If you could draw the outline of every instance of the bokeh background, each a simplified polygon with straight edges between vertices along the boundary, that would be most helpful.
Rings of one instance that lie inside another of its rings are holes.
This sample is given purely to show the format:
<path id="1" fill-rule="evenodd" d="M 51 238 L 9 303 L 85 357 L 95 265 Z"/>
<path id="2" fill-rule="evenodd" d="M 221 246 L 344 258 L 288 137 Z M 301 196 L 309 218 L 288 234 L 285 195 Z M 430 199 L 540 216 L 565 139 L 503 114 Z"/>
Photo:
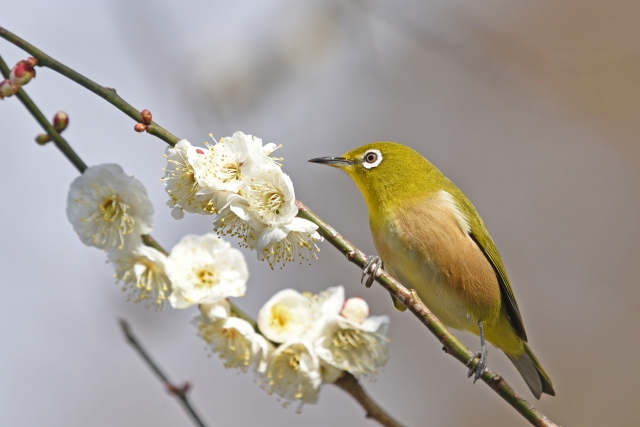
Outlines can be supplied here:
<path id="1" fill-rule="evenodd" d="M 297 196 L 367 253 L 374 253 L 363 199 L 345 174 L 305 162 L 312 157 L 340 154 L 370 141 L 400 141 L 420 151 L 462 188 L 478 208 L 500 250 L 513 283 L 532 346 L 555 382 L 557 397 L 545 397 L 535 404 L 556 423 L 566 426 L 638 426 L 640 387 L 639 342 L 640 170 L 640 2 L 596 0 L 523 1 L 485 0 L 382 1 L 378 0 L 322 1 L 135 1 L 27 1 L 4 5 L 0 23 L 67 65 L 117 92 L 139 109 L 149 108 L 159 124 L 195 144 L 240 130 L 283 145 L 284 167 L 295 183 Z M 217 359 L 208 357 L 190 322 L 196 310 L 153 310 L 126 301 L 101 251 L 82 246 L 65 217 L 66 192 L 77 172 L 52 146 L 38 147 L 32 139 L 42 131 L 15 97 L 0 102 L 0 141 L 3 152 L 3 194 L 1 204 L 0 414 L 6 426 L 188 426 L 190 421 L 122 337 L 116 319 L 125 317 L 171 379 L 191 381 L 194 404 L 211 426 L 279 425 L 296 426 L 371 426 L 359 406 L 337 387 L 324 386 L 319 402 L 297 414 L 260 389 L 251 375 L 225 370 Z M 246 251 L 251 273 L 248 295 L 237 304 L 254 316 L 269 296 L 286 286 L 309 292 L 344 283 L 348 296 L 363 295 L 375 313 L 391 315 L 391 358 L 386 369 L 364 387 L 406 426 L 515 426 L 527 423 L 484 384 L 471 385 L 465 371 L 411 315 L 395 312 L 385 291 L 375 284 L 369 291 L 359 284 L 359 270 L 325 243 L 318 262 L 274 271 Z M 52 71 L 39 68 L 37 78 L 25 88 L 48 117 L 63 109 L 71 117 L 65 136 L 89 165 L 116 161 L 145 184 L 156 208 L 154 236 L 168 249 L 188 233 L 209 233 L 212 218 L 188 216 L 182 221 L 172 220 L 161 181 L 165 144 L 149 135 L 133 133 L 133 122 L 109 104 Z M 489 364 L 528 398 L 532 397 L 516 371 L 499 351 L 489 348 Z M 11 65 L 27 55 L 0 39 L 0 53 Z M 460 334 L 471 348 L 477 347 L 476 337 Z"/>

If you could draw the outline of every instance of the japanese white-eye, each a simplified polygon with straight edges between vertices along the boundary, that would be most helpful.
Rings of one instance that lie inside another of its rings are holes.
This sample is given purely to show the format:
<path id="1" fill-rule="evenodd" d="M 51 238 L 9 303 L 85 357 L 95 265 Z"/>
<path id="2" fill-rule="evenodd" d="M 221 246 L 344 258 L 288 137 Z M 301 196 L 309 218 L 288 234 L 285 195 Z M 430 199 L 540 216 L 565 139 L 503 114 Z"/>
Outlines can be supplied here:
<path id="1" fill-rule="evenodd" d="M 388 142 L 377 142 L 363 146 L 338 157 L 321 157 L 309 161 L 336 167 L 348 173 L 361 191 L 368 206 L 371 230 L 376 248 L 385 268 L 406 287 L 415 289 L 419 297 L 444 324 L 455 329 L 469 331 L 481 337 L 481 349 L 474 357 L 481 356 L 475 370 L 470 371 L 478 380 L 486 366 L 486 352 L 484 338 L 503 351 L 514 364 L 538 400 L 542 393 L 555 395 L 551 380 L 529 347 L 521 315 L 508 277 L 497 249 L 476 209 L 460 189 L 419 153 L 404 145 Z M 401 302 L 395 301 L 396 307 L 401 308 Z"/>

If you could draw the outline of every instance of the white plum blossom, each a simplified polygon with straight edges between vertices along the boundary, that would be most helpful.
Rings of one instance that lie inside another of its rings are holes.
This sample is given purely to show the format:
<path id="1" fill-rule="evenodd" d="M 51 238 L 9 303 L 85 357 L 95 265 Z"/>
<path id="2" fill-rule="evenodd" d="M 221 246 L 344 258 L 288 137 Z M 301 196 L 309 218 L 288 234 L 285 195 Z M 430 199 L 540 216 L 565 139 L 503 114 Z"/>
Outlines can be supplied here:
<path id="1" fill-rule="evenodd" d="M 307 220 L 295 217 L 298 213 L 293 185 L 289 176 L 281 170 L 280 158 L 271 157 L 272 152 L 279 147 L 272 143 L 263 145 L 261 139 L 237 131 L 230 137 L 221 138 L 215 145 L 206 144 L 206 148 L 195 147 L 185 140 L 180 141 L 175 147 L 167 149 L 165 156 L 168 160 L 164 178 L 167 192 L 171 198 L 167 204 L 173 208 L 172 215 L 177 219 L 183 218 L 185 211 L 203 214 L 215 214 L 214 229 L 218 234 L 238 237 L 244 246 L 257 251 L 258 259 L 268 262 L 272 269 L 278 264 L 284 264 L 298 259 L 308 261 L 317 257 L 313 250 L 319 251 L 316 242 L 323 240 L 318 231 L 318 226 Z"/>
<path id="2" fill-rule="evenodd" d="M 195 177 L 196 173 L 193 164 L 197 162 L 208 155 L 209 151 L 207 148 L 200 148 L 194 147 L 186 140 L 181 140 L 173 147 L 168 147 L 165 152 L 164 156 L 167 160 L 167 166 L 164 170 L 165 174 L 162 179 L 165 184 L 165 189 L 171 199 L 166 204 L 172 208 L 172 216 L 176 219 L 181 219 L 184 215 L 184 211 L 202 214 L 212 214 L 216 211 L 211 198 L 198 194 L 202 190 Z"/>
<path id="3" fill-rule="evenodd" d="M 214 220 L 214 230 L 218 233 L 224 235 L 230 235 L 238 238 L 242 240 L 241 245 L 251 249 L 255 249 L 261 232 L 266 228 L 266 225 L 254 221 L 248 212 L 249 206 L 248 201 L 242 196 L 235 194 L 231 194 L 227 196 L 227 202 L 219 211 Z"/>
<path id="4" fill-rule="evenodd" d="M 171 284 L 165 272 L 165 263 L 167 258 L 164 254 L 153 248 L 141 244 L 131 251 L 112 249 L 108 250 L 108 259 L 114 266 L 116 279 L 123 282 L 123 290 L 128 293 L 129 298 L 135 298 L 134 302 L 144 301 L 155 306 L 159 309 L 163 308 L 164 302 L 168 297 L 171 291 Z"/>
<path id="5" fill-rule="evenodd" d="M 335 286 L 318 294 L 300 293 L 292 289 L 285 289 L 275 294 L 261 309 L 258 316 L 258 326 L 262 334 L 273 342 L 282 343 L 297 339 L 313 342 L 313 350 L 322 361 L 324 382 L 331 382 L 338 378 L 340 371 L 347 371 L 357 376 L 375 374 L 379 368 L 385 365 L 388 359 L 387 351 L 389 318 L 385 316 L 369 316 L 369 308 L 365 301 L 360 298 L 351 298 L 345 302 L 343 286 Z"/>
<path id="6" fill-rule="evenodd" d="M 318 258 L 313 250 L 320 251 L 315 242 L 324 240 L 316 230 L 319 229 L 317 225 L 307 220 L 295 217 L 289 223 L 274 227 L 267 228 L 262 232 L 258 238 L 257 250 L 259 260 L 267 260 L 272 269 L 277 264 L 295 261 L 296 257 L 307 261 Z"/>
<path id="7" fill-rule="evenodd" d="M 285 289 L 278 292 L 268 301 L 264 305 L 259 312 L 257 323 L 262 334 L 271 341 L 281 343 L 293 339 L 306 339 L 314 342 L 322 331 L 326 322 L 333 316 L 339 312 L 344 302 L 344 290 L 342 286 L 328 288 L 328 289 L 318 294 L 302 293 L 292 289 Z"/>
<path id="8" fill-rule="evenodd" d="M 337 368 L 348 371 L 355 376 L 376 374 L 378 369 L 386 364 L 388 360 L 388 328 L 390 322 L 388 316 L 374 316 L 368 317 L 368 305 L 360 298 L 353 298 L 346 301 L 341 314 L 331 316 L 326 323 L 320 337 L 316 342 L 316 350 L 320 358 L 327 363 Z"/>
<path id="9" fill-rule="evenodd" d="M 236 131 L 231 137 L 221 138 L 219 142 L 210 148 L 204 156 L 195 158 L 196 174 L 196 179 L 205 192 L 222 191 L 236 192 L 244 186 L 246 177 L 251 177 L 265 165 L 278 165 L 278 159 L 269 156 L 277 147 L 273 144 L 262 145 L 262 139 Z"/>
<path id="10" fill-rule="evenodd" d="M 306 335 L 308 331 L 312 329 L 314 317 L 309 298 L 292 289 L 285 289 L 277 293 L 263 306 L 259 312 L 257 320 L 258 326 L 262 334 L 271 341 L 278 343 L 282 343 L 288 340 L 293 339 L 300 338 Z"/>
<path id="11" fill-rule="evenodd" d="M 321 337 L 327 322 L 340 311 L 344 301 L 344 289 L 340 287 L 332 287 L 318 294 L 300 293 L 292 289 L 286 289 L 277 293 L 263 306 L 258 315 L 258 326 L 262 334 L 273 342 L 282 343 L 268 360 L 268 366 L 262 380 L 268 393 L 274 393 L 284 398 L 286 404 L 298 399 L 301 405 L 305 403 L 315 403 L 321 383 L 333 383 L 343 374 L 343 370 L 318 358 L 314 342 Z"/>
<path id="12" fill-rule="evenodd" d="M 269 394 L 275 394 L 284 399 L 286 405 L 296 400 L 300 401 L 300 405 L 316 403 L 322 382 L 322 377 L 320 361 L 314 350 L 311 342 L 305 340 L 293 339 L 282 344 L 274 351 L 268 360 L 266 371 L 262 378 L 262 385 Z"/>
<path id="13" fill-rule="evenodd" d="M 201 236 L 195 235 L 186 235 L 172 250 L 166 262 L 166 271 L 173 288 L 169 301 L 174 308 L 185 308 L 197 304 L 213 303 L 229 297 L 239 297 L 244 295 L 249 274 L 244 257 L 240 251 L 231 247 L 229 243 L 212 233 Z"/>
<path id="14" fill-rule="evenodd" d="M 224 362 L 225 367 L 246 371 L 250 369 L 257 373 L 261 386 L 270 394 L 275 394 L 281 398 L 286 406 L 295 401 L 300 405 L 316 403 L 322 384 L 333 383 L 347 371 L 356 376 L 375 374 L 387 361 L 387 338 L 389 319 L 385 316 L 369 316 L 369 306 L 360 298 L 345 299 L 343 286 L 335 286 L 316 294 L 298 292 L 292 289 L 285 289 L 278 292 L 260 309 L 257 322 L 258 330 L 249 322 L 232 314 L 230 303 L 226 300 L 200 304 L 200 314 L 195 320 L 199 335 Z"/>
<path id="15" fill-rule="evenodd" d="M 274 348 L 263 336 L 256 332 L 251 324 L 243 319 L 231 316 L 229 304 L 225 299 L 216 303 L 200 305 L 201 315 L 194 320 L 198 329 L 198 334 L 224 362 L 225 368 L 235 368 L 245 371 L 252 366 L 257 372 L 265 372 L 267 365 L 267 360 Z"/>
<path id="16" fill-rule="evenodd" d="M 246 201 L 247 220 L 252 229 L 260 232 L 257 241 L 257 250 L 259 259 L 268 261 L 272 268 L 277 264 L 295 261 L 296 256 L 308 260 L 315 257 L 313 249 L 318 247 L 314 243 L 322 239 L 317 232 L 318 226 L 305 219 L 297 218 L 298 209 L 295 203 L 295 195 L 291 179 L 277 167 L 262 167 L 248 182 L 241 192 Z"/>
<path id="17" fill-rule="evenodd" d="M 278 166 L 272 165 L 264 165 L 255 172 L 251 177 L 247 179 L 246 185 L 242 189 L 241 194 L 248 202 L 248 210 L 252 218 L 257 222 L 271 226 L 277 226 L 288 223 L 298 214 L 298 209 L 295 204 L 295 195 L 292 181 Z"/>
<path id="18" fill-rule="evenodd" d="M 141 235 L 149 233 L 153 229 L 152 216 L 154 210 L 143 185 L 136 179 L 125 174 L 121 167 L 115 164 L 106 164 L 87 168 L 84 173 L 73 181 L 68 194 L 66 211 L 68 219 L 84 244 L 104 249 L 115 248 L 120 249 L 136 247 L 139 243 Z"/>

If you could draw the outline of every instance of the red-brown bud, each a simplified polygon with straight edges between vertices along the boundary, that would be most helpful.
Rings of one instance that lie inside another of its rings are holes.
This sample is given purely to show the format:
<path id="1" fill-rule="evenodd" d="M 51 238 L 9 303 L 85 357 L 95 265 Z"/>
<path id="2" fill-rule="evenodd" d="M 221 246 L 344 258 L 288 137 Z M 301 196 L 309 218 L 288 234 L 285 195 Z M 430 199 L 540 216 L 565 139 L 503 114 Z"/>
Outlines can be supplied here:
<path id="1" fill-rule="evenodd" d="M 27 84 L 30 80 L 36 76 L 36 70 L 32 67 L 28 61 L 23 60 L 18 62 L 17 66 L 14 66 L 10 73 L 9 79 L 11 83 L 17 86 L 21 86 Z"/>
<path id="2" fill-rule="evenodd" d="M 145 132 L 147 129 L 147 125 L 143 123 L 138 123 L 134 126 L 134 130 L 139 133 Z"/>
<path id="3" fill-rule="evenodd" d="M 38 64 L 38 60 L 37 59 L 33 57 L 29 57 L 26 61 L 28 65 L 32 68 L 33 68 Z"/>
<path id="4" fill-rule="evenodd" d="M 152 118 L 152 114 L 148 109 L 144 109 L 141 113 L 141 117 L 142 123 L 146 124 L 147 125 L 151 124 Z"/>
<path id="5" fill-rule="evenodd" d="M 36 142 L 40 145 L 44 145 L 50 141 L 50 138 L 48 134 L 39 134 L 35 139 Z"/>
<path id="6" fill-rule="evenodd" d="M 168 392 L 175 395 L 185 395 L 186 393 L 190 388 L 190 384 L 188 382 L 184 382 L 182 386 L 177 386 L 171 383 L 167 383 L 166 385 L 167 389 Z"/>
<path id="7" fill-rule="evenodd" d="M 55 115 L 52 122 L 54 127 L 58 133 L 60 133 L 66 129 L 69 123 L 69 117 L 65 112 L 61 111 L 60 111 L 55 114 Z"/>
<path id="8" fill-rule="evenodd" d="M 8 79 L 5 80 L 1 82 L 0 83 L 0 99 L 14 95 L 19 89 L 19 87 L 15 85 Z"/>

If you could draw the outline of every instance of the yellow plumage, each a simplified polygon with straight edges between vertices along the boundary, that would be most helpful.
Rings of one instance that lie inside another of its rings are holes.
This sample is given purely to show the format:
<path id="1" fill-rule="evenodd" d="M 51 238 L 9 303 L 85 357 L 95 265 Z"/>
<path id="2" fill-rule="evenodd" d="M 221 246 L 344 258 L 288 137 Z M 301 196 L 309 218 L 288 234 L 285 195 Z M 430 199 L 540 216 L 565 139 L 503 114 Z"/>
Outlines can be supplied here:
<path id="1" fill-rule="evenodd" d="M 463 193 L 435 167 L 417 152 L 398 143 L 380 142 L 363 146 L 340 157 L 317 158 L 310 161 L 340 168 L 350 175 L 362 193 L 369 209 L 371 231 L 378 254 L 389 272 L 407 287 L 415 289 L 422 300 L 446 326 L 480 335 L 478 322 L 482 322 L 486 340 L 503 350 L 517 367 L 533 393 L 538 399 L 542 393 L 555 394 L 550 379 L 526 343 L 527 338 L 513 291 L 498 252 L 477 211 Z"/>

